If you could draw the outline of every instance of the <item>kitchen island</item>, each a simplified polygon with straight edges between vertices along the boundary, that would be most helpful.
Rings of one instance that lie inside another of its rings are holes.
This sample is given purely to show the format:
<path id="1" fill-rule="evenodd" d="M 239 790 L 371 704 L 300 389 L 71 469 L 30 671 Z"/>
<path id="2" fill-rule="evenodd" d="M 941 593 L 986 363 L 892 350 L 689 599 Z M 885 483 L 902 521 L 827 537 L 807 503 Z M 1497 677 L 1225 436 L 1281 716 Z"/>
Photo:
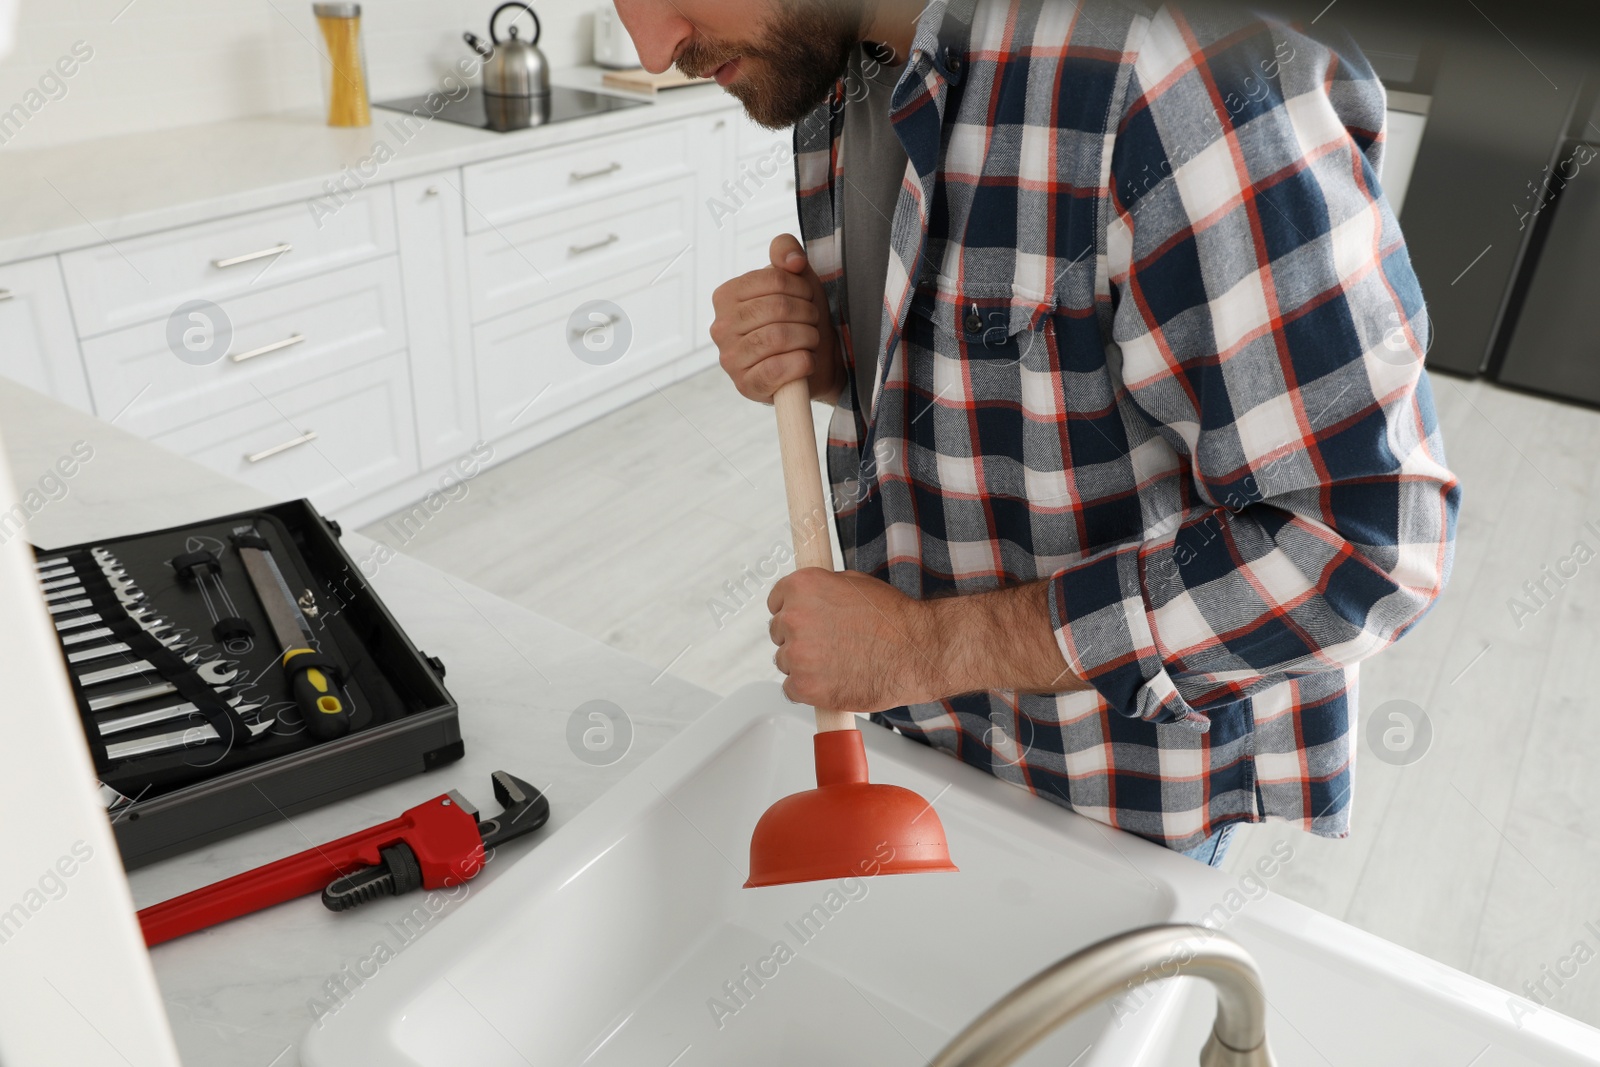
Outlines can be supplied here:
<path id="1" fill-rule="evenodd" d="M 746 896 L 741 856 L 761 804 L 807 784 L 811 717 L 783 704 L 775 686 L 723 701 L 404 556 L 385 556 L 371 580 L 415 642 L 447 663 L 467 750 L 462 762 L 133 872 L 134 904 L 144 907 L 382 821 L 453 788 L 494 815 L 488 776 L 502 768 L 538 786 L 552 801 L 551 825 L 502 849 L 465 891 L 379 899 L 352 913 L 333 914 L 309 897 L 165 944 L 150 957 L 183 1062 L 204 1067 L 291 1067 L 315 1051 L 317 1063 L 531 1063 L 529 1049 L 604 1044 L 637 1015 L 638 1023 L 596 1063 L 667 1064 L 694 1040 L 696 1064 L 921 1064 L 959 1025 L 1049 960 L 1129 928 L 1164 922 L 1203 925 L 1196 938 L 1233 937 L 1259 962 L 1271 1010 L 1267 1028 L 1282 1065 L 1476 1063 L 1481 1067 L 1597 1067 L 1600 1039 L 1592 1028 L 1271 893 L 1274 880 L 1294 862 L 1294 850 L 1240 872 L 1214 870 L 1042 802 L 959 762 L 871 730 L 875 780 L 901 780 L 937 803 L 963 874 L 877 883 L 808 954 L 784 995 L 734 1001 L 727 1014 L 756 1010 L 725 1036 L 703 998 L 752 960 L 750 934 L 805 913 L 825 889 L 811 884 Z M 33 541 L 46 547 L 153 529 L 274 503 L 255 491 L 16 385 L 0 382 L 0 426 Z M 1161 982 L 1060 1032 L 1081 1067 L 1158 1067 L 1192 1060 L 1210 1028 L 1215 1003 L 1202 986 Z M 634 735 L 625 756 L 601 768 L 567 741 L 573 711 L 603 699 L 628 712 Z M 977 915 L 985 922 L 958 926 L 966 944 L 938 925 L 950 915 Z M 346 536 L 353 557 L 373 559 L 373 542 Z M 627 776 L 674 738 L 645 775 Z M 479 899 L 438 933 L 442 918 Z M 834 1025 L 815 1027 L 821 1004 Z M 1061 928 L 1041 933 L 1044 913 Z"/>
<path id="2" fill-rule="evenodd" d="M 129 877 L 137 906 L 150 905 L 388 819 L 446 790 L 457 789 L 489 816 L 496 811 L 489 775 L 501 768 L 539 787 L 551 801 L 551 819 L 545 830 L 500 849 L 486 869 L 460 892 L 381 899 L 350 913 L 334 914 L 310 897 L 160 946 L 151 956 L 183 1062 L 206 1067 L 291 1067 L 299 1062 L 295 1049 L 307 1028 L 343 1009 L 386 962 L 431 933 L 438 920 L 494 880 L 711 706 L 716 697 L 403 555 L 374 554 L 374 543 L 353 533 L 344 537 L 352 558 L 385 560 L 369 579 L 415 643 L 448 666 L 447 686 L 460 706 L 465 759 L 428 773 L 139 870 Z M 35 545 L 59 546 L 160 528 L 279 502 L 96 418 L 0 379 L 0 427 L 19 494 L 37 504 L 25 533 Z M 581 760 L 567 744 L 568 719 L 590 700 L 606 700 L 626 711 L 633 726 L 631 748 L 606 767 Z M 69 479 L 51 478 L 59 458 L 89 453 Z"/>

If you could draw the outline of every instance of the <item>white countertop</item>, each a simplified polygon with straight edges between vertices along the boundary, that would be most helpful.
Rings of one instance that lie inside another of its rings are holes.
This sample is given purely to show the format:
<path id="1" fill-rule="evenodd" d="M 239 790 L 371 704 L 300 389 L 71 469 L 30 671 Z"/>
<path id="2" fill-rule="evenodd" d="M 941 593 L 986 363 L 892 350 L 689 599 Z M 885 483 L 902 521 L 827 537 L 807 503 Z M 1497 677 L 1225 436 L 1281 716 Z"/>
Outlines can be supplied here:
<path id="1" fill-rule="evenodd" d="M 327 128 L 320 111 L 269 115 L 0 154 L 0 263 L 61 252 L 325 194 L 324 183 L 372 156 L 380 140 L 395 153 L 371 181 L 392 181 L 688 116 L 735 108 L 738 104 L 716 85 L 672 89 L 651 97 L 602 88 L 599 68 L 579 68 L 558 73 L 555 83 L 646 101 L 648 105 L 513 133 L 497 133 L 440 120 L 429 121 L 407 141 L 389 127 L 402 113 L 373 108 L 373 126 L 360 129 Z"/>
<path id="2" fill-rule="evenodd" d="M 488 776 L 504 768 L 547 792 L 553 810 L 548 829 L 507 846 L 469 887 L 473 892 L 497 878 L 555 828 L 571 819 L 714 703 L 714 696 L 402 555 L 382 569 L 372 582 L 411 638 L 449 667 L 446 684 L 460 705 L 466 758 L 438 770 L 137 871 L 129 877 L 137 905 L 149 905 L 394 817 L 409 807 L 456 788 L 488 816 L 497 810 Z M 351 913 L 333 914 L 313 896 L 153 949 L 153 964 L 184 1062 L 199 1067 L 295 1067 L 299 1039 L 314 1022 L 311 1004 L 331 980 L 344 982 L 346 1000 L 363 992 L 352 970 L 382 943 L 397 951 L 408 947 L 392 925 L 421 905 L 426 893 L 375 901 Z M 261 494 L 111 426 L 0 378 L 0 425 L 19 489 L 26 490 L 80 439 L 93 445 L 94 456 L 70 482 L 65 496 L 44 506 L 29 525 L 29 538 L 40 545 L 63 545 L 182 523 L 274 503 Z M 620 762 L 602 769 L 581 762 L 568 748 L 565 725 L 574 708 L 592 699 L 607 699 L 627 711 L 634 725 L 633 747 Z M 357 534 L 345 535 L 346 546 L 359 559 L 372 545 Z"/>

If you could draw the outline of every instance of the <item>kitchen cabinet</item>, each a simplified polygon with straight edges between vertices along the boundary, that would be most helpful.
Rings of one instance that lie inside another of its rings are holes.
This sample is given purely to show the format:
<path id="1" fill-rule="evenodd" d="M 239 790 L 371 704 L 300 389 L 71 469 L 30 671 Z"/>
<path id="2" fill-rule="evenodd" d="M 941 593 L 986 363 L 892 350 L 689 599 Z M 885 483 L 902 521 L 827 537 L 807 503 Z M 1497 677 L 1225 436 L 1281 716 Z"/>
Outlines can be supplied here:
<path id="1" fill-rule="evenodd" d="M 476 381 L 469 316 L 470 293 L 464 241 L 465 213 L 459 169 L 395 182 L 394 197 L 417 432 L 420 465 L 425 469 L 445 464 L 467 453 L 479 439 Z"/>
<path id="2" fill-rule="evenodd" d="M 737 120 L 738 153 L 734 170 L 724 187 L 719 210 L 728 221 L 734 252 L 733 275 L 769 266 L 771 241 L 781 233 L 800 234 L 795 198 L 796 182 L 792 131 L 774 132 L 758 126 L 740 111 Z"/>
<path id="3" fill-rule="evenodd" d="M 492 230 L 523 219 L 542 216 L 693 173 L 687 125 L 682 123 L 564 146 L 560 151 L 535 152 L 465 167 L 463 191 L 468 208 L 467 226 L 469 234 Z"/>
<path id="4" fill-rule="evenodd" d="M 89 387 L 58 262 L 54 256 L 0 266 L 0 373 L 37 391 L 55 397 L 79 409 L 93 412 Z"/>
<path id="5" fill-rule="evenodd" d="M 389 185 L 377 185 L 360 192 L 335 212 L 316 214 L 300 202 L 174 230 L 102 244 L 62 255 L 61 262 L 81 338 L 128 326 L 168 318 L 185 302 L 202 299 L 218 303 L 262 287 L 273 286 L 387 254 L 395 251 L 394 214 Z"/>
<path id="6" fill-rule="evenodd" d="M 343 507 L 419 471 L 406 354 L 399 352 L 325 376 L 303 381 L 272 394 L 259 395 L 254 402 L 152 438 L 156 443 L 284 501 L 306 496 L 323 512 L 337 514 Z"/>
<path id="7" fill-rule="evenodd" d="M 249 405 L 267 394 L 407 348 L 407 335 L 398 263 L 394 256 L 274 288 L 248 292 L 219 305 L 231 324 L 232 338 L 227 352 L 207 365 L 196 365 L 174 357 L 164 319 L 84 340 L 83 345 L 91 387 L 98 410 L 121 414 L 117 425 L 144 436 L 158 436 L 213 415 Z"/>
<path id="8" fill-rule="evenodd" d="M 756 128 L 726 96 L 689 91 L 651 109 L 639 108 L 597 122 L 591 135 L 573 123 L 552 134 L 426 147 L 421 136 L 375 178 L 350 166 L 332 182 L 323 175 L 264 204 L 248 159 L 237 166 L 238 195 L 188 206 L 175 196 L 167 212 L 61 242 L 52 255 L 0 266 L 0 355 L 0 373 L 110 418 L 120 426 L 280 497 L 308 496 L 352 525 L 375 519 L 426 494 L 455 460 L 485 440 L 501 460 L 714 363 L 712 291 L 736 273 L 764 265 L 771 236 L 794 227 L 792 136 Z M 573 316 L 595 299 L 619 304 L 634 334 L 629 352 L 615 363 L 587 362 L 572 351 Z M 232 333 L 214 359 L 188 359 L 173 348 L 173 315 L 192 300 L 216 305 L 203 311 Z"/>
<path id="9" fill-rule="evenodd" d="M 620 306 L 630 325 L 633 343 L 617 361 L 599 365 L 585 361 L 573 350 L 587 324 L 574 324 L 573 316 L 578 307 L 566 299 L 547 301 L 476 327 L 474 334 L 479 373 L 480 412 L 485 433 L 492 440 L 526 430 L 562 411 L 659 368 L 690 351 L 694 328 L 694 262 L 692 256 L 661 260 L 616 276 L 610 283 L 593 291 L 595 296 Z"/>
<path id="10" fill-rule="evenodd" d="M 691 126 L 693 157 L 701 162 L 695 199 L 694 235 L 697 257 L 697 279 L 695 306 L 695 334 L 697 346 L 711 344 L 709 332 L 714 319 L 713 294 L 718 287 L 734 275 L 734 248 L 716 206 L 722 191 L 720 187 L 733 172 L 737 159 L 736 133 L 732 116 L 726 113 L 696 120 Z"/>
<path id="11" fill-rule="evenodd" d="M 467 243 L 473 322 L 483 322 L 540 301 L 571 293 L 570 310 L 619 273 L 642 262 L 653 262 L 689 252 L 694 242 L 695 179 L 685 176 L 620 196 L 607 195 L 551 215 L 544 215 L 469 236 Z"/>

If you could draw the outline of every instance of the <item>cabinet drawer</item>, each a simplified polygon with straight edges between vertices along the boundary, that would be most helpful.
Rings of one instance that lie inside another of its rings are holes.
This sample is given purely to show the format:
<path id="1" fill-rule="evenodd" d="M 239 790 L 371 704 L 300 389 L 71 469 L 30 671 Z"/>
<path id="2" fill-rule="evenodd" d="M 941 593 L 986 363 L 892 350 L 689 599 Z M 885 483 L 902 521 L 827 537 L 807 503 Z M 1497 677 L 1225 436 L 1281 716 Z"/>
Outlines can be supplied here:
<path id="1" fill-rule="evenodd" d="M 523 428 L 688 353 L 692 349 L 694 273 L 694 255 L 685 255 L 663 273 L 667 259 L 617 277 L 609 284 L 578 297 L 546 302 L 474 328 L 481 420 L 485 436 L 493 439 Z M 629 317 L 633 333 L 632 345 L 618 362 L 598 367 L 579 359 L 567 342 L 573 328 L 570 319 L 584 300 L 603 299 L 617 303 Z"/>
<path id="2" fill-rule="evenodd" d="M 253 403 L 156 438 L 157 443 L 281 499 L 308 497 L 324 512 L 334 511 L 418 472 L 418 466 L 406 353 L 398 353 L 271 395 L 258 397 Z"/>
<path id="3" fill-rule="evenodd" d="M 132 432 L 151 438 L 205 418 L 209 413 L 241 407 L 282 389 L 407 348 L 398 260 L 389 257 L 272 289 L 254 290 L 218 303 L 232 325 L 232 342 L 226 356 L 206 366 L 180 360 L 170 345 L 167 321 L 160 320 L 84 341 L 84 350 L 92 391 L 100 410 Z"/>
<path id="4" fill-rule="evenodd" d="M 759 219 L 764 223 L 775 217 L 793 216 L 796 211 L 796 179 L 791 166 L 778 164 L 775 159 L 741 160 L 732 180 L 737 197 L 727 194 L 726 190 L 713 201 L 719 215 L 725 214 L 730 206 L 739 218 L 751 217 Z"/>
<path id="5" fill-rule="evenodd" d="M 473 321 L 482 322 L 574 289 L 600 282 L 642 262 L 657 262 L 689 249 L 693 239 L 695 179 L 691 176 L 622 197 L 588 204 L 553 217 L 530 220 L 468 238 Z"/>
<path id="6" fill-rule="evenodd" d="M 183 303 L 199 298 L 221 303 L 228 298 L 394 252 L 394 214 L 390 187 L 385 184 L 369 187 L 335 214 L 315 215 L 304 201 L 64 254 L 61 263 L 82 338 L 145 322 L 164 321 Z"/>
<path id="7" fill-rule="evenodd" d="M 741 159 L 776 155 L 781 151 L 785 160 L 791 162 L 794 139 L 793 127 L 775 132 L 759 125 L 749 118 L 741 108 L 737 114 L 737 133 L 736 152 Z"/>
<path id="8" fill-rule="evenodd" d="M 654 131 L 629 133 L 464 167 L 463 173 L 468 233 L 482 232 L 524 219 L 614 197 L 621 193 L 691 173 L 688 126 L 680 121 Z"/>
<path id="9" fill-rule="evenodd" d="M 0 266 L 0 375 L 86 411 L 92 411 L 88 384 L 58 263 L 54 256 Z"/>
<path id="10" fill-rule="evenodd" d="M 471 354 L 471 322 L 463 203 L 459 195 L 445 195 L 445 190 L 459 190 L 459 170 L 397 181 L 394 186 L 400 266 L 404 287 L 408 350 L 410 354 L 420 463 L 424 470 L 439 466 L 468 451 L 478 439 L 477 398 Z"/>

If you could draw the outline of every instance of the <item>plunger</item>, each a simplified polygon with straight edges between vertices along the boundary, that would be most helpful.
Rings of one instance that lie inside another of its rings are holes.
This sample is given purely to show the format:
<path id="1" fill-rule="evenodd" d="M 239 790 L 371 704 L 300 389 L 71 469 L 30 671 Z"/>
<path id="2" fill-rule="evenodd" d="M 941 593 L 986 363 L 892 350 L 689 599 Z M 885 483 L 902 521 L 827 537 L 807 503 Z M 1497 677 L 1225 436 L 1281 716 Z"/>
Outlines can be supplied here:
<path id="1" fill-rule="evenodd" d="M 955 872 L 942 825 L 931 804 L 909 789 L 891 785 L 870 783 L 863 740 L 853 713 L 815 709 L 817 732 L 814 741 L 817 788 L 785 797 L 768 809 L 754 829 L 750 851 L 750 873 L 746 888 L 887 874 Z M 834 569 L 807 382 L 802 379 L 779 388 L 775 398 L 783 470 L 797 566 Z"/>

